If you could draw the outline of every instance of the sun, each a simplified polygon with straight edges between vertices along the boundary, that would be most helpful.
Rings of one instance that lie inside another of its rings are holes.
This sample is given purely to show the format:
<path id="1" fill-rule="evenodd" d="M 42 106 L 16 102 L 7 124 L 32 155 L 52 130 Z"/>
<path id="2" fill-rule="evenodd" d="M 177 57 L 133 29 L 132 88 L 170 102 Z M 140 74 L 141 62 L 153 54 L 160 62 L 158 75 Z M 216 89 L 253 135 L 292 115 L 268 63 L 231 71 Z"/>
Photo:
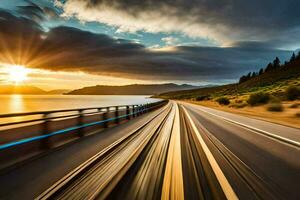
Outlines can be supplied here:
<path id="1" fill-rule="evenodd" d="M 8 75 L 9 81 L 13 82 L 17 84 L 21 83 L 28 79 L 28 75 L 29 71 L 26 67 L 19 65 L 12 65 L 8 67 Z"/>

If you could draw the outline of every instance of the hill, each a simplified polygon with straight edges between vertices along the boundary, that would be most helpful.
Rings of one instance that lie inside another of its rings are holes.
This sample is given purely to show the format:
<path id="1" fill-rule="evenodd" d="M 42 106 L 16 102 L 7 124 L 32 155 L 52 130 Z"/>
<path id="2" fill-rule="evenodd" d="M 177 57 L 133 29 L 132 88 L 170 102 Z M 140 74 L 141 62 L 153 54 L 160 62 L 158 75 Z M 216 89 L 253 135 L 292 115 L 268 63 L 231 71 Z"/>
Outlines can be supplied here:
<path id="1" fill-rule="evenodd" d="M 20 94 L 35 95 L 57 95 L 66 93 L 70 91 L 71 90 L 66 90 L 62 89 L 46 91 L 34 86 L 20 85 L 0 85 L 0 95 Z"/>
<path id="2" fill-rule="evenodd" d="M 166 92 L 184 90 L 197 88 L 197 86 L 187 85 L 188 84 L 179 85 L 171 83 L 167 84 L 151 84 L 145 85 L 137 84 L 121 86 L 110 86 L 100 85 L 89 87 L 85 87 L 81 89 L 74 90 L 66 94 L 71 95 L 153 95 Z"/>
<path id="3" fill-rule="evenodd" d="M 275 65 L 271 63 L 266 68 L 259 72 L 250 73 L 246 76 L 241 77 L 240 82 L 231 84 L 213 87 L 203 88 L 190 90 L 186 90 L 177 92 L 171 92 L 163 93 L 155 97 L 171 99 L 190 99 L 200 97 L 214 98 L 227 95 L 236 96 L 248 95 L 249 93 L 262 91 L 270 93 L 276 96 L 281 96 L 285 88 L 292 85 L 300 86 L 300 54 L 296 57 L 292 56 L 291 60 L 283 65 L 276 64 L 277 57 L 274 61 Z M 246 80 L 242 79 L 247 76 Z"/>
<path id="4" fill-rule="evenodd" d="M 37 87 L 31 86 L 12 85 L 11 85 L 0 85 L 0 95 L 7 94 L 36 94 L 40 95 L 43 94 L 47 94 L 47 92 Z"/>
<path id="5" fill-rule="evenodd" d="M 58 90 L 53 90 L 47 91 L 47 94 L 50 95 L 57 95 L 64 94 L 70 92 L 70 90 L 64 89 L 56 89 Z"/>

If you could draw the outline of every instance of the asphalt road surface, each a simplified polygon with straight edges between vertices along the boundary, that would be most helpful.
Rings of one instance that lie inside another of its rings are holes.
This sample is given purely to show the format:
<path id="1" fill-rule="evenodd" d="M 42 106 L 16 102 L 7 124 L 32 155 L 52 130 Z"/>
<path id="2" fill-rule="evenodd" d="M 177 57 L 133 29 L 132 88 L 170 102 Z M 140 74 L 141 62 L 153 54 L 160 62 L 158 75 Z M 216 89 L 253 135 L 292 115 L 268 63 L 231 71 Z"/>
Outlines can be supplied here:
<path id="1" fill-rule="evenodd" d="M 160 109 L 99 133 L 89 136 L 11 169 L 0 173 L 0 199 L 131 199 L 256 199 L 300 199 L 300 130 L 271 123 L 186 103 L 172 102 Z"/>

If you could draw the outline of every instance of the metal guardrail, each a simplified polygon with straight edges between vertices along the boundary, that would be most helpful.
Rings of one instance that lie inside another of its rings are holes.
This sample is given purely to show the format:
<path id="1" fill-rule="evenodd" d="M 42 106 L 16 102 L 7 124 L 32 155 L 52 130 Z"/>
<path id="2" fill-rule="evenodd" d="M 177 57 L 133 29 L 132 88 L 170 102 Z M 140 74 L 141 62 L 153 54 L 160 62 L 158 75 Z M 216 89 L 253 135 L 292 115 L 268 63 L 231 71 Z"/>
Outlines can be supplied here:
<path id="1" fill-rule="evenodd" d="M 107 128 L 109 122 L 119 123 L 123 118 L 128 120 L 141 114 L 162 106 L 168 102 L 165 100 L 156 102 L 147 104 L 133 105 L 123 105 L 119 106 L 99 107 L 76 109 L 59 110 L 49 111 L 32 112 L 22 113 L 4 114 L 0 115 L 0 119 L 4 119 L 20 117 L 39 117 L 35 119 L 29 119 L 18 121 L 0 123 L 0 127 L 6 130 L 18 126 L 25 127 L 33 123 L 41 123 L 43 127 L 43 131 L 39 135 L 31 137 L 23 138 L 15 138 L 17 139 L 6 143 L 0 144 L 0 150 L 4 150 L 20 145 L 40 140 L 44 140 L 52 137 L 56 135 L 66 134 L 72 131 L 78 131 L 79 137 L 84 135 L 83 129 L 89 127 L 102 124 L 104 128 Z M 53 121 L 59 120 L 70 119 L 77 119 L 77 125 L 59 130 L 51 132 L 49 129 L 49 123 Z M 88 122 L 90 123 L 84 123 L 83 119 L 88 116 L 93 116 L 95 115 L 102 115 L 102 119 L 98 121 Z M 1 136 L 1 130 L 0 133 Z"/>

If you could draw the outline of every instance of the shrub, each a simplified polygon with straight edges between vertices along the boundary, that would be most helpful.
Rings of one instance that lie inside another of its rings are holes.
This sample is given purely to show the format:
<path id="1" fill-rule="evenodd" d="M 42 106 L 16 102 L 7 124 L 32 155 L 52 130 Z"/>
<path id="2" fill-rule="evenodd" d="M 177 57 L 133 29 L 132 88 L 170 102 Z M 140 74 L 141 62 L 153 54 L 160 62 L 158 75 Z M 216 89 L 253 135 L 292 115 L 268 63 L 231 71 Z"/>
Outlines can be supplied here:
<path id="1" fill-rule="evenodd" d="M 224 97 L 221 97 L 215 100 L 221 105 L 229 105 L 230 104 L 230 100 L 228 98 Z"/>
<path id="2" fill-rule="evenodd" d="M 273 112 L 282 112 L 284 108 L 283 107 L 281 103 L 271 103 L 267 106 L 267 110 Z"/>
<path id="3" fill-rule="evenodd" d="M 196 97 L 196 101 L 198 101 L 209 100 L 210 98 L 210 96 L 208 95 L 204 95 Z"/>
<path id="4" fill-rule="evenodd" d="M 290 104 L 289 108 L 298 108 L 299 106 L 299 104 L 297 103 L 295 103 L 291 105 Z"/>
<path id="5" fill-rule="evenodd" d="M 299 98 L 300 96 L 300 88 L 295 86 L 291 86 L 287 88 L 285 93 L 288 100 L 295 100 Z"/>
<path id="6" fill-rule="evenodd" d="M 266 93 L 260 92 L 258 93 L 251 94 L 247 102 L 249 105 L 253 106 L 260 105 L 268 103 L 269 99 L 270 99 L 270 95 Z"/>

